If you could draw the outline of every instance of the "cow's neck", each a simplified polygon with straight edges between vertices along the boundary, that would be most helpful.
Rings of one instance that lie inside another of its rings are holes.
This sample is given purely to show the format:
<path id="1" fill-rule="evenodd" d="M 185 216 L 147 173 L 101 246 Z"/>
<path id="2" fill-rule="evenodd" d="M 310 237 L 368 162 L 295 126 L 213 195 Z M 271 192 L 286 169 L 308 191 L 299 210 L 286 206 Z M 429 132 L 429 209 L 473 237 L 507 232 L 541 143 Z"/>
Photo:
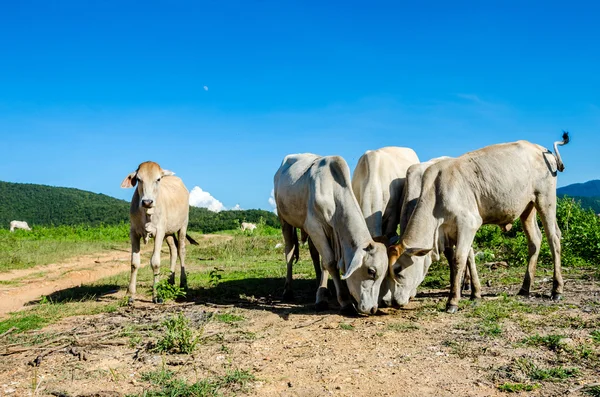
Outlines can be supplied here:
<path id="1" fill-rule="evenodd" d="M 402 235 L 402 243 L 407 248 L 433 248 L 435 244 L 435 239 L 436 233 L 439 223 L 434 215 L 435 203 L 436 205 L 435 189 L 429 188 L 423 192 L 409 221 L 405 231 Z"/>
<path id="2" fill-rule="evenodd" d="M 333 231 L 333 242 L 336 259 L 339 263 L 341 259 L 344 264 L 345 268 L 347 268 L 357 250 L 367 245 L 371 240 L 371 236 L 365 222 L 357 203 L 354 199 L 354 204 L 342 203 L 336 203 L 336 210 L 333 215 L 331 227 Z"/>

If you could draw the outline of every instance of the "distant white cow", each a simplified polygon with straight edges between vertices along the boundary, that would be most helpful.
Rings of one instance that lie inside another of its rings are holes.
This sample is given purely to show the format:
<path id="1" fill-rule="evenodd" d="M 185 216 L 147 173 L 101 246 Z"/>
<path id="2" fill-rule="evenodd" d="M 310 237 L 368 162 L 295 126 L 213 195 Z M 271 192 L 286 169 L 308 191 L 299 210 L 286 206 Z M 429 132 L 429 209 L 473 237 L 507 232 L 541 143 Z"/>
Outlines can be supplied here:
<path id="1" fill-rule="evenodd" d="M 337 292 L 338 299 L 343 311 L 354 309 L 348 291 L 357 302 L 358 310 L 362 313 L 375 313 L 377 309 L 379 290 L 386 273 L 387 256 L 385 245 L 373 242 L 351 187 L 350 171 L 345 161 L 339 156 L 322 157 L 312 154 L 297 154 L 286 156 L 274 178 L 274 194 L 285 242 L 285 255 L 287 263 L 286 289 L 284 295 L 291 297 L 292 265 L 298 257 L 298 241 L 296 227 L 308 233 L 309 248 L 316 267 L 320 254 L 323 268 L 320 287 L 317 292 L 316 306 L 317 310 L 327 307 L 326 297 L 328 273 L 331 273 Z M 344 275 L 340 279 L 340 270 Z M 346 279 L 346 284 L 342 283 L 342 279 Z"/>
<path id="2" fill-rule="evenodd" d="M 14 232 L 15 229 L 21 229 L 29 231 L 33 230 L 29 227 L 29 226 L 26 221 L 20 221 L 14 220 L 10 222 L 10 232 Z"/>
<path id="3" fill-rule="evenodd" d="M 248 230 L 251 232 L 253 232 L 257 227 L 257 225 L 253 223 L 242 222 L 241 225 L 241 230 L 244 231 Z"/>
<path id="4" fill-rule="evenodd" d="M 569 142 L 568 133 L 563 133 L 563 140 L 554 143 L 555 154 L 541 146 L 525 141 L 493 145 L 463 155 L 457 158 L 442 160 L 428 167 L 423 174 L 422 193 L 399 243 L 389 248 L 390 272 L 404 288 L 412 289 L 418 282 L 406 274 L 406 268 L 397 261 L 402 255 L 422 256 L 451 244 L 456 246 L 451 271 L 451 289 L 446 311 L 452 313 L 456 311 L 460 297 L 460 279 L 465 268 L 475 234 L 482 224 L 508 225 L 519 216 L 529 244 L 529 263 L 519 295 L 529 295 L 533 280 L 542 237 L 536 218 L 536 212 L 540 214 L 554 263 L 554 280 L 551 299 L 559 300 L 563 291 L 563 281 L 561 273 L 560 242 L 560 231 L 556 222 L 556 174 L 565 169 L 557 147 Z M 473 291 L 476 296 L 480 291 Z"/>
<path id="5" fill-rule="evenodd" d="M 180 178 L 174 176 L 173 172 L 161 168 L 157 163 L 149 161 L 140 164 L 136 171 L 132 172 L 123 180 L 121 187 L 128 188 L 138 185 L 131 200 L 130 215 L 130 238 L 132 246 L 131 275 L 128 292 L 131 304 L 135 298 L 137 273 L 140 263 L 140 240 L 143 236 L 145 242 L 154 237 L 154 248 L 151 260 L 151 264 L 154 273 L 153 292 L 153 302 L 159 302 L 156 287 L 159 280 L 160 252 L 163 241 L 165 237 L 170 250 L 170 273 L 169 282 L 174 285 L 175 277 L 175 268 L 178 253 L 181 269 L 180 284 L 181 288 L 187 289 L 187 281 L 185 271 L 185 242 L 186 238 L 193 244 L 199 244 L 186 234 L 188 222 L 189 206 L 189 193 Z"/>

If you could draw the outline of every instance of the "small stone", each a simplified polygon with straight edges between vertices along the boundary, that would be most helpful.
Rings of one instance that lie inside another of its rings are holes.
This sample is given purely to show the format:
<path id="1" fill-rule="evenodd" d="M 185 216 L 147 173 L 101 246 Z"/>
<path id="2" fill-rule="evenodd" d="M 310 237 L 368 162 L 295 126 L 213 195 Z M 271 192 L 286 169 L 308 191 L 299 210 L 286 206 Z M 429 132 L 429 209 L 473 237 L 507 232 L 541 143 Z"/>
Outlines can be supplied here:
<path id="1" fill-rule="evenodd" d="M 293 387 L 292 382 L 288 382 L 287 384 L 289 388 Z"/>

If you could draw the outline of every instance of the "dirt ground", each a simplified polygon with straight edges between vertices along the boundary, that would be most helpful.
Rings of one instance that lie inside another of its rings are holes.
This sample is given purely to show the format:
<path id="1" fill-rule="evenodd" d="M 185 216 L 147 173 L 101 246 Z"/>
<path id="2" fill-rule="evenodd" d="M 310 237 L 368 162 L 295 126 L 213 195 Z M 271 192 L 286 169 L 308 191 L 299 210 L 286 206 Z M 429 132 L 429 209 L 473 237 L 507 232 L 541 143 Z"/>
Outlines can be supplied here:
<path id="1" fill-rule="evenodd" d="M 243 369 L 253 374 L 257 380 L 235 393 L 257 396 L 499 396 L 509 395 L 497 389 L 501 383 L 518 381 L 515 365 L 525 359 L 539 364 L 576 365 L 581 369 L 577 376 L 561 382 L 537 382 L 537 389 L 520 394 L 543 396 L 584 395 L 584 385 L 600 381 L 600 367 L 583 358 L 568 357 L 545 348 L 524 346 L 520 341 L 533 334 L 564 334 L 568 343 L 590 346 L 592 357 L 599 357 L 600 349 L 590 341 L 590 330 L 600 327 L 600 285 L 597 281 L 567 280 L 564 302 L 556 304 L 539 295 L 530 299 L 512 298 L 518 286 L 506 291 L 487 289 L 483 304 L 503 299 L 501 293 L 505 291 L 516 304 L 537 305 L 541 310 L 526 312 L 504 320 L 502 337 L 481 335 L 472 310 L 463 306 L 455 316 L 443 313 L 446 290 L 425 290 L 403 309 L 383 309 L 375 316 L 343 317 L 334 310 L 315 314 L 310 303 L 288 304 L 262 297 L 250 298 L 228 306 L 204 301 L 155 305 L 148 301 L 138 300 L 134 307 L 122 307 L 116 312 L 90 316 L 72 317 L 39 331 L 28 332 L 26 336 L 44 338 L 44 342 L 35 345 L 11 344 L 0 339 L 0 396 L 52 395 L 57 396 L 110 396 L 141 395 L 153 386 L 141 376 L 150 371 L 167 368 L 190 383 L 209 377 L 220 376 L 232 369 Z M 158 353 L 153 348 L 162 331 L 158 325 L 175 313 L 183 313 L 201 340 L 192 355 Z M 105 263 L 103 271 L 128 270 L 128 254 L 123 253 L 123 257 L 107 255 L 94 258 Z M 64 274 L 72 268 L 65 264 L 47 268 L 47 274 Z M 230 314 L 236 318 L 231 321 L 217 321 L 218 314 Z M 122 292 L 100 298 L 108 301 L 121 299 Z M 24 298 L 10 292 L 0 300 Z M 76 283 L 85 282 L 82 275 L 74 275 Z M 28 291 L 27 299 L 31 300 L 34 291 Z M 56 279 L 43 288 L 58 284 Z M 45 294 L 47 290 L 41 289 L 36 293 Z M 567 326 L 560 322 L 569 318 Z"/>

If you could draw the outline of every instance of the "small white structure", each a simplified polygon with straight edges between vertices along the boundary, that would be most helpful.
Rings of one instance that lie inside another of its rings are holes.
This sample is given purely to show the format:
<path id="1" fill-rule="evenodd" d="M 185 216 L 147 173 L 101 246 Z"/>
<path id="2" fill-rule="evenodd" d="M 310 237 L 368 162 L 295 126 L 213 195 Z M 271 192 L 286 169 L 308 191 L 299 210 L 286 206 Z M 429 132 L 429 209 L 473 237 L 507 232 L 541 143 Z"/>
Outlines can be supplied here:
<path id="1" fill-rule="evenodd" d="M 14 220 L 10 222 L 10 232 L 14 232 L 15 229 L 21 229 L 29 231 L 33 230 L 29 227 L 29 226 L 26 221 L 20 221 Z"/>

